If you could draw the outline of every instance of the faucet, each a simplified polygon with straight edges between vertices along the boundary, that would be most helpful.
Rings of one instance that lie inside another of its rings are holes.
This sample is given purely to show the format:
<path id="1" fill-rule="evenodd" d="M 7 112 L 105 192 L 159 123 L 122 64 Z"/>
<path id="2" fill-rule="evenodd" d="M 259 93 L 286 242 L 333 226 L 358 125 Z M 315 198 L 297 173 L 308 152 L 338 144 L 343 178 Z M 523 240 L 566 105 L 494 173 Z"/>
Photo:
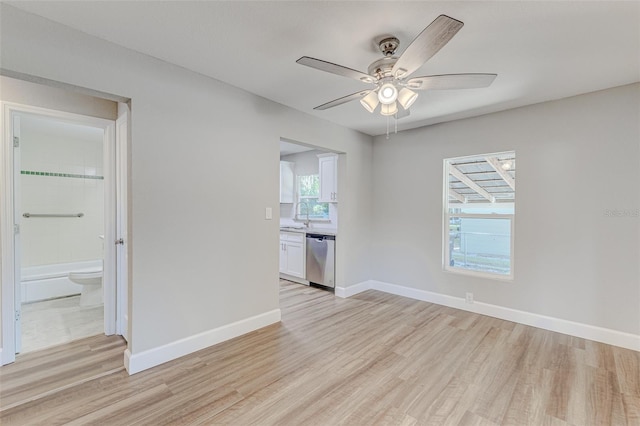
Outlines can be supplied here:
<path id="1" fill-rule="evenodd" d="M 306 207 L 306 220 L 304 223 L 307 228 L 308 228 L 310 223 L 309 216 L 309 204 L 306 202 L 298 202 L 296 205 L 296 219 L 299 215 L 300 209 L 299 210 L 300 205 L 304 204 Z"/>

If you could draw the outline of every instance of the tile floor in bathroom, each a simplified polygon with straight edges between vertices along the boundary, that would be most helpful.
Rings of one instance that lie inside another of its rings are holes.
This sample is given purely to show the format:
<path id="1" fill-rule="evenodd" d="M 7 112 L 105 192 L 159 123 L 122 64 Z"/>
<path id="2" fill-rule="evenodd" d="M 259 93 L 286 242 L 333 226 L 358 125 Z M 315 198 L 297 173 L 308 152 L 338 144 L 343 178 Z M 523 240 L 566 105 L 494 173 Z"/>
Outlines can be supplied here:
<path id="1" fill-rule="evenodd" d="M 104 333 L 103 325 L 104 317 L 103 305 L 88 307 L 79 306 L 80 295 L 37 302 L 22 304 L 22 353 L 28 352 L 72 341 L 78 339 Z"/>

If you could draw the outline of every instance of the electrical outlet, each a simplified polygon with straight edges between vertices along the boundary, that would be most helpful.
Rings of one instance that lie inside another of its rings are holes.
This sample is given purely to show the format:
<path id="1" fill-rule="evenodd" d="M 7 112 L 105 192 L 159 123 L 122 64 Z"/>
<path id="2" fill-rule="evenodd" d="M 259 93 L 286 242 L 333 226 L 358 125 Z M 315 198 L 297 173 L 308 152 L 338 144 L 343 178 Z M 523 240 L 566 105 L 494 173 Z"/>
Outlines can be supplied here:
<path id="1" fill-rule="evenodd" d="M 474 297 L 472 292 L 467 292 L 466 295 L 466 303 L 472 304 L 473 302 L 474 304 Z"/>

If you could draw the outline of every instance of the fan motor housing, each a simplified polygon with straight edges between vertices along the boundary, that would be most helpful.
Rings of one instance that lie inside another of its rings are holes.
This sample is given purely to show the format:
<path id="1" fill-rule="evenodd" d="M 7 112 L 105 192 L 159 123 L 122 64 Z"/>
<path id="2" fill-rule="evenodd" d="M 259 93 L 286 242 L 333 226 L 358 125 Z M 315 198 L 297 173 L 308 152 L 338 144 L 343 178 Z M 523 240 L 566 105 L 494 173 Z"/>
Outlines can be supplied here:
<path id="1" fill-rule="evenodd" d="M 386 77 L 391 77 L 392 75 L 391 71 L 398 58 L 393 56 L 391 57 L 386 57 L 375 61 L 369 66 L 368 71 L 368 75 L 375 76 L 379 79 Z"/>
<path id="2" fill-rule="evenodd" d="M 394 55 L 400 43 L 398 38 L 394 37 L 388 37 L 381 40 L 380 41 L 378 46 L 381 51 L 386 57 L 390 57 Z"/>

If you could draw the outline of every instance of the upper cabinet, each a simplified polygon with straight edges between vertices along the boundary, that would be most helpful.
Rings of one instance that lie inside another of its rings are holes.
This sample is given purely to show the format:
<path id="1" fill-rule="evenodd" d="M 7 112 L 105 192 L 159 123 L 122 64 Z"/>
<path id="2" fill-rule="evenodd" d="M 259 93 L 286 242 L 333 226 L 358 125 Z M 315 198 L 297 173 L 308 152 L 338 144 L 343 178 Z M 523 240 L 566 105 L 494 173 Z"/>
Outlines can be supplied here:
<path id="1" fill-rule="evenodd" d="M 285 161 L 280 161 L 280 203 L 294 203 L 294 163 Z"/>
<path id="2" fill-rule="evenodd" d="M 338 203 L 337 184 L 337 170 L 338 154 L 318 154 L 319 162 L 319 170 L 320 192 L 318 201 L 321 202 Z"/>

